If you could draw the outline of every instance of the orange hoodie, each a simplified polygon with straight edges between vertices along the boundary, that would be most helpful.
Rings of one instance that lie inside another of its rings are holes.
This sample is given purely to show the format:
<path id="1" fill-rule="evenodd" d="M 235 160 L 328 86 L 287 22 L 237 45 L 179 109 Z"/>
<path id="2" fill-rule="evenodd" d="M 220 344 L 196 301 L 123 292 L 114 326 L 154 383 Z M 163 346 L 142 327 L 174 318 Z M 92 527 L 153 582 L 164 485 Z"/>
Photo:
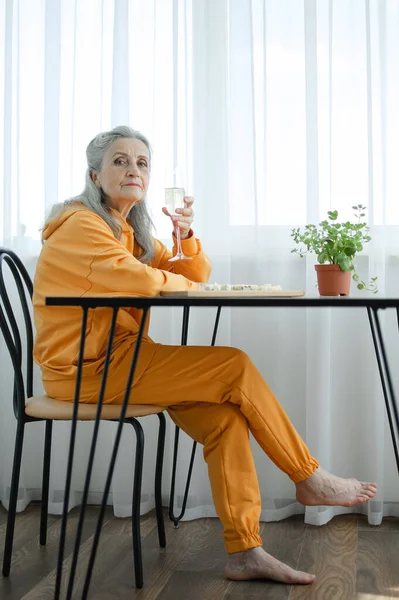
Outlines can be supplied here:
<path id="1" fill-rule="evenodd" d="M 42 370 L 43 383 L 66 380 L 75 379 L 79 344 L 82 313 L 78 307 L 47 307 L 44 300 L 48 296 L 155 296 L 162 290 L 184 290 L 197 287 L 195 283 L 207 281 L 211 268 L 210 261 L 202 250 L 200 241 L 192 235 L 181 243 L 186 256 L 192 257 L 191 261 L 168 262 L 171 254 L 161 242 L 154 240 L 155 255 L 150 266 L 142 263 L 136 258 L 142 249 L 135 243 L 133 229 L 116 211 L 112 211 L 122 226 L 122 235 L 119 242 L 103 219 L 84 207 L 77 204 L 64 212 L 48 224 L 43 231 L 44 244 L 38 262 L 35 276 L 33 301 L 36 332 L 34 358 Z M 111 317 L 110 309 L 89 310 L 85 347 L 83 376 L 96 377 L 102 372 Z M 111 369 L 121 361 L 136 338 L 140 313 L 135 309 L 121 309 L 118 314 L 114 340 Z M 146 332 L 143 340 L 151 342 Z"/>

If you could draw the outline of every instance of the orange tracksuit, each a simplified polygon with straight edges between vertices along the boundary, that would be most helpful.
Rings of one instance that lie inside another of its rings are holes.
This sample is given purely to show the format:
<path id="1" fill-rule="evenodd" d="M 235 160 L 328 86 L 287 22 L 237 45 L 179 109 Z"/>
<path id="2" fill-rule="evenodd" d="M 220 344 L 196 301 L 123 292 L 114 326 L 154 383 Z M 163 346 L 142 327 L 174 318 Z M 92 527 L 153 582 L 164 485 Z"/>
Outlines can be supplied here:
<path id="1" fill-rule="evenodd" d="M 216 510 L 223 524 L 226 550 L 231 553 L 255 547 L 262 543 L 258 533 L 261 504 L 259 488 L 249 438 L 249 429 L 270 458 L 295 482 L 308 478 L 318 466 L 282 408 L 247 355 L 237 349 L 221 347 L 168 346 L 154 343 L 145 331 L 132 390 L 131 403 L 165 405 L 173 421 L 204 447 L 204 457 L 207 463 Z M 45 307 L 45 296 L 153 296 L 164 290 L 182 290 L 195 288 L 195 281 L 207 281 L 211 269 L 210 262 L 202 250 L 200 241 L 192 235 L 182 242 L 184 254 L 193 257 L 191 261 L 167 262 L 171 254 L 160 241 L 154 240 L 155 256 L 150 267 L 137 260 L 141 248 L 135 243 L 133 230 L 117 212 L 112 213 L 121 221 L 122 235 L 119 242 L 103 219 L 78 204 L 53 220 L 43 231 L 44 244 L 38 261 L 34 284 L 34 317 L 37 331 L 33 356 L 41 368 L 44 387 L 48 395 L 60 400 L 72 401 L 74 391 L 81 322 L 81 309 L 73 307 Z M 105 402 L 121 403 L 138 329 L 140 311 L 133 309 L 120 309 L 118 318 L 105 398 Z M 96 403 L 105 356 L 111 312 L 108 308 L 89 311 L 81 393 L 81 402 Z"/>

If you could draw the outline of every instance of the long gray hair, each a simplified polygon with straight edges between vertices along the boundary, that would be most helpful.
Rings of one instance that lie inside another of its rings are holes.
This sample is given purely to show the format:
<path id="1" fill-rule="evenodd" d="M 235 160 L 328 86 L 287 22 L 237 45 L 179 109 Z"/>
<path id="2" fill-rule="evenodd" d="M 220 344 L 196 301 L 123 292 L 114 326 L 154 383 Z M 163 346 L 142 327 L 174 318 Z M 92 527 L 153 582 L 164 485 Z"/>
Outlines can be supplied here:
<path id="1" fill-rule="evenodd" d="M 106 203 L 103 190 L 97 188 L 90 176 L 91 171 L 100 172 L 104 155 L 113 142 L 120 138 L 138 139 L 144 143 L 148 149 L 151 167 L 151 147 L 146 137 L 139 132 L 127 126 L 118 126 L 111 130 L 96 135 L 87 146 L 86 153 L 88 167 L 86 173 L 84 190 L 80 195 L 70 198 L 64 202 L 53 206 L 47 218 L 46 223 L 70 208 L 73 203 L 80 202 L 103 219 L 109 226 L 113 232 L 116 239 L 120 239 L 122 231 L 120 224 L 113 216 Z M 134 230 L 135 239 L 142 249 L 142 254 L 138 259 L 144 263 L 149 263 L 154 256 L 154 250 L 152 232 L 154 227 L 145 202 L 141 202 L 131 208 L 126 220 Z"/>

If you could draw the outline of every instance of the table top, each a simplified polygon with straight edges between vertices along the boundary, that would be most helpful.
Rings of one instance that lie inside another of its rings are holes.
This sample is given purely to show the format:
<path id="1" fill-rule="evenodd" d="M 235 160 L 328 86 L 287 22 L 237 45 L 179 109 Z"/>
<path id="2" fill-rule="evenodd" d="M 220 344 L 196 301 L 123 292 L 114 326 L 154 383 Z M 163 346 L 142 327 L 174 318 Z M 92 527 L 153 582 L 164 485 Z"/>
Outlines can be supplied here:
<path id="1" fill-rule="evenodd" d="M 271 290 L 259 289 L 255 290 L 243 289 L 239 290 L 235 289 L 233 290 L 195 290 L 173 291 L 161 291 L 160 296 L 164 297 L 185 298 L 192 298 L 196 297 L 201 298 L 214 298 L 218 297 L 223 298 L 245 298 L 249 297 L 254 298 L 268 298 L 273 297 L 284 298 L 301 297 L 305 295 L 303 290 Z"/>
<path id="2" fill-rule="evenodd" d="M 198 297 L 168 297 L 155 296 L 151 297 L 141 297 L 137 296 L 121 297 L 117 296 L 113 297 L 96 296 L 88 297 L 46 297 L 46 306 L 77 306 L 83 308 L 108 307 L 114 308 L 121 307 L 147 308 L 160 306 L 179 307 L 280 307 L 300 308 L 337 307 L 343 308 L 356 307 L 369 307 L 375 309 L 395 308 L 399 309 L 399 297 L 393 297 L 389 298 L 376 296 L 348 297 L 330 297 L 308 296 L 288 298 L 278 297 L 254 297 L 236 295 L 225 297 L 202 296 Z"/>

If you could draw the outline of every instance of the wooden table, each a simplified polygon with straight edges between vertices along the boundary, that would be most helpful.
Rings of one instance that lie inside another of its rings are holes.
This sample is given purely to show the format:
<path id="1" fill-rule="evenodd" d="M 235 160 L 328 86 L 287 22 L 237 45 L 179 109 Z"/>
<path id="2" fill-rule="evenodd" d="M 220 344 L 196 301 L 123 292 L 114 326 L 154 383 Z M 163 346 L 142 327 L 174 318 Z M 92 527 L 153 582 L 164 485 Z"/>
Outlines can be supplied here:
<path id="1" fill-rule="evenodd" d="M 261 308 L 265 309 L 274 307 L 306 309 L 326 307 L 333 308 L 357 308 L 366 309 L 379 371 L 392 440 L 397 467 L 399 473 L 399 458 L 397 436 L 399 429 L 399 415 L 378 312 L 387 309 L 396 309 L 399 326 L 399 298 L 361 297 L 363 298 L 304 296 L 299 292 L 281 292 L 264 294 L 234 291 L 221 293 L 209 292 L 177 292 L 166 296 L 148 297 L 53 297 L 45 299 L 48 306 L 74 306 L 82 308 L 82 324 L 86 322 L 89 309 L 110 307 L 115 315 L 120 308 L 137 308 L 143 310 L 129 378 L 132 381 L 139 354 L 146 319 L 150 308 L 163 307 L 183 307 L 182 344 L 186 346 L 187 342 L 190 309 L 196 307 L 213 307 L 217 309 L 215 324 L 211 344 L 215 344 L 219 321 L 222 308 Z M 190 481 L 196 445 L 194 444 L 181 514 L 176 517 L 173 512 L 173 505 L 179 434 L 177 427 L 175 435 L 175 445 L 170 508 L 170 516 L 176 528 L 184 514 Z M 123 424 L 130 394 L 125 394 L 112 453 L 114 457 L 118 451 Z M 94 539 L 98 541 L 93 544 L 92 553 L 93 561 L 96 554 L 99 535 L 102 525 L 102 517 L 109 491 L 106 484 Z M 78 405 L 81 374 L 84 352 L 84 341 L 80 346 L 77 381 L 74 405 Z M 67 479 L 71 476 L 74 450 L 71 436 L 68 458 Z M 63 518 L 66 524 L 68 501 L 68 497 L 64 501 Z M 107 476 L 107 483 L 112 480 L 113 466 L 111 461 Z M 71 427 L 76 426 L 76 415 Z"/>

